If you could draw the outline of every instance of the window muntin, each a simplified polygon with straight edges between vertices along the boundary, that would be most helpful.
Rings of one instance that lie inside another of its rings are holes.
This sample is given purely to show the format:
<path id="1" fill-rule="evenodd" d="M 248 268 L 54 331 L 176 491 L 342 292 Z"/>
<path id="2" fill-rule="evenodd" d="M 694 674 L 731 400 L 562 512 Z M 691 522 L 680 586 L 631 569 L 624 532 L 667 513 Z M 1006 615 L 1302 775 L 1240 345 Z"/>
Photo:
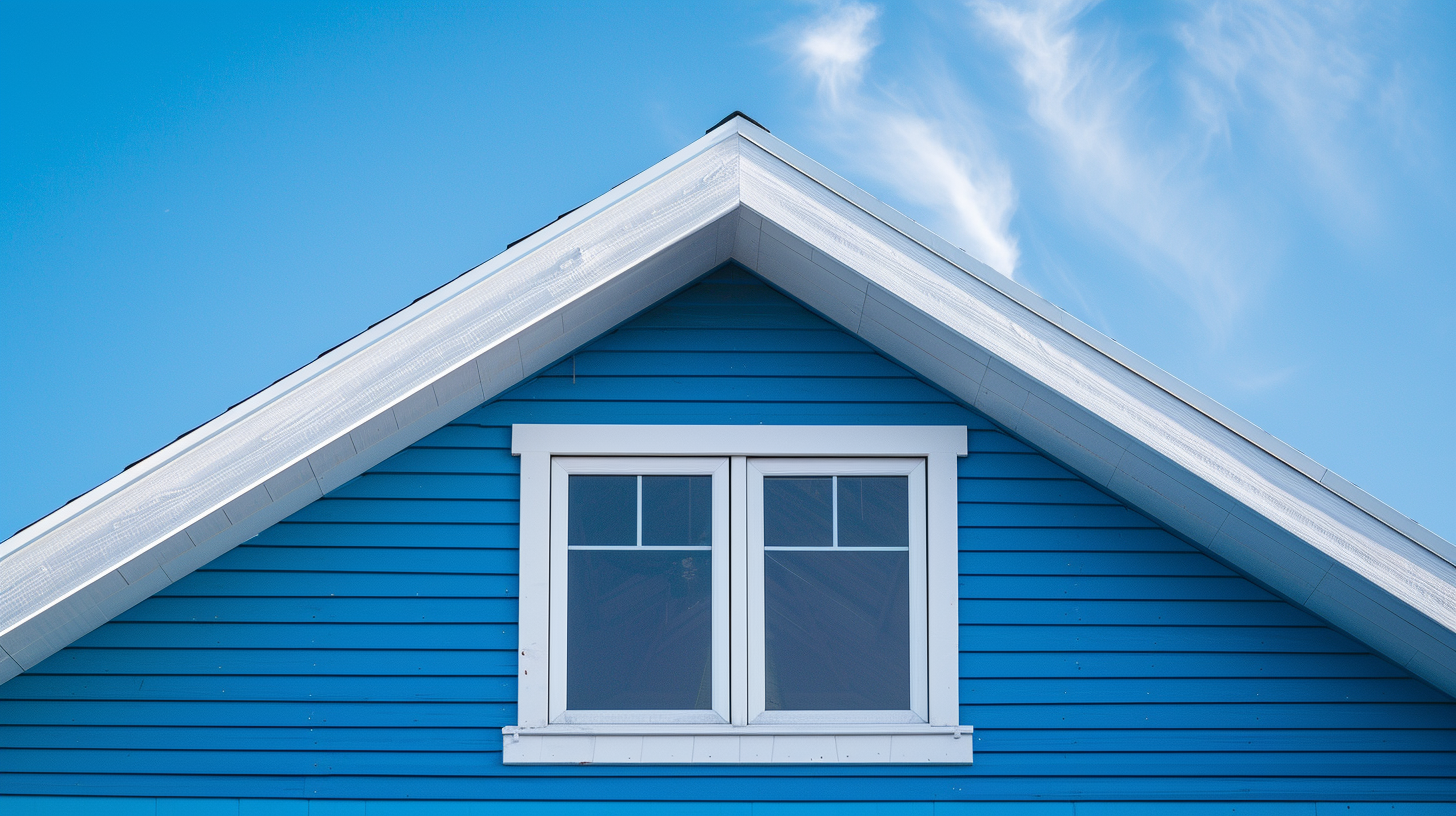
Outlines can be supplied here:
<path id="1" fill-rule="evenodd" d="M 727 458 L 557 457 L 552 459 L 552 595 L 551 650 L 553 667 L 550 694 L 551 721 L 567 723 L 626 723 L 635 722 L 726 723 L 728 698 Z"/>
<path id="2" fill-rule="evenodd" d="M 747 512 L 748 722 L 752 724 L 825 723 L 925 723 L 927 718 L 925 463 L 923 459 L 747 458 Z"/>

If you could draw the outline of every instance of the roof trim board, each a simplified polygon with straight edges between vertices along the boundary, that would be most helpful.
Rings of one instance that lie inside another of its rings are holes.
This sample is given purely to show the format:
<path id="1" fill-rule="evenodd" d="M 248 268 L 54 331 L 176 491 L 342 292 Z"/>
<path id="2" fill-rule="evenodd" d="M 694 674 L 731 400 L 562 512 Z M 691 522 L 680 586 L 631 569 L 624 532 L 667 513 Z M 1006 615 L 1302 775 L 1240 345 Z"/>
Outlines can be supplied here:
<path id="1" fill-rule="evenodd" d="M 1456 547 L 1319 463 L 1105 335 L 902 214 L 765 131 L 747 131 L 744 137 L 842 198 L 1011 299 L 1213 419 L 1411 539 L 1456 565 Z"/>
<path id="2" fill-rule="evenodd" d="M 745 219 L 739 225 L 734 256 L 784 290 L 854 332 L 1088 478 L 1279 593 L 1315 611 L 1408 668 L 1429 663 L 1444 667 L 1421 675 L 1448 690 L 1456 687 L 1449 673 L 1456 667 L 1456 595 L 1451 564 L 1134 370 L 1050 321 L 1027 319 L 1028 308 L 878 220 L 845 218 L 848 201 L 774 161 L 752 161 L 746 147 L 740 169 Z M 1359 598 L 1359 614 L 1342 605 Z M 1353 584 L 1336 576 L 1360 576 Z"/>
<path id="3" fill-rule="evenodd" d="M 740 116 L 731 118 L 688 147 L 348 341 L 0 545 L 0 683 L 154 592 L 688 283 L 731 257 L 1225 561 L 1315 612 L 1448 692 L 1456 689 L 1456 549 L 1302 455 L 859 190 Z"/>
<path id="4" fill-rule="evenodd" d="M 298 509 L 282 499 L 312 482 L 314 499 L 434 429 L 422 420 L 439 416 L 444 405 L 465 411 L 631 315 L 620 310 L 638 294 L 642 308 L 674 290 L 663 285 L 677 279 L 679 287 L 725 260 L 731 241 L 715 223 L 737 207 L 737 141 L 722 131 L 699 141 L 338 347 L 0 544 L 0 650 L 25 669 L 194 568 L 180 568 L 201 553 L 219 554 Z M 595 289 L 607 298 L 583 298 Z"/>

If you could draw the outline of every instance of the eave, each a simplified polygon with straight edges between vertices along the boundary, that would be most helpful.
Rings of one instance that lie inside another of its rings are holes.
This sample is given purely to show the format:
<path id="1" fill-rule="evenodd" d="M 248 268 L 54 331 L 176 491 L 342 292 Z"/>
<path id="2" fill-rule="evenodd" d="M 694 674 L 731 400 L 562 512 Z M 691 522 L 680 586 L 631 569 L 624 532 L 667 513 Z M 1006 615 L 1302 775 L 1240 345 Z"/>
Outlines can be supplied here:
<path id="1" fill-rule="evenodd" d="M 1337 476 L 836 176 L 739 116 L 672 156 L 359 335 L 0 544 L 0 682 L 34 665 L 98 625 L 732 258 L 1189 540 L 1448 692 L 1456 690 L 1456 549 Z"/>

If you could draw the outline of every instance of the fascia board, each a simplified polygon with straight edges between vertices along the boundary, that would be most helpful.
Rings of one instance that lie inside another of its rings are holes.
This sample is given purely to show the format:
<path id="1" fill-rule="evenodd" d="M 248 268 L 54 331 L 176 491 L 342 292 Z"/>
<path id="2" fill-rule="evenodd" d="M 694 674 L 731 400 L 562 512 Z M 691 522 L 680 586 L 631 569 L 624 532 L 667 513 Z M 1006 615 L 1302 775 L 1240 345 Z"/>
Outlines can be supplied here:
<path id="1" fill-rule="evenodd" d="M 588 296 L 597 290 L 619 299 L 662 298 L 661 281 L 629 280 L 631 271 L 649 267 L 657 279 L 683 282 L 725 260 L 732 241 L 717 225 L 737 207 L 737 121 L 706 136 L 355 337 L 0 544 L 0 680 L 29 667 L 91 629 L 337 485 L 559 356 L 620 317 Z M 687 243 L 690 257 L 672 255 Z"/>
<path id="2" fill-rule="evenodd" d="M 1410 667 L 1425 662 L 1456 668 L 1456 566 L 1433 550 L 1449 553 L 1450 544 L 1419 542 L 1350 502 L 1281 457 L 1277 457 L 1173 391 L 1009 294 L 1003 277 L 994 286 L 830 187 L 755 144 L 740 154 L 741 216 L 736 245 L 756 272 L 915 369 L 1086 476 L 1292 600 L 1306 604 L 1336 564 L 1363 577 L 1372 585 L 1348 620 L 1326 618 L 1350 632 L 1385 632 L 1365 642 Z M 1456 671 L 1423 675 L 1446 690 L 1456 690 Z M 1409 649 L 1418 631 L 1428 635 L 1421 657 Z"/>
<path id="3" fill-rule="evenodd" d="M 1278 438 L 1056 306 L 1019 283 L 992 268 L 882 202 L 754 124 L 742 121 L 738 129 L 744 138 L 944 260 L 1111 359 L 1325 487 L 1329 491 L 1451 563 L 1456 565 L 1456 546 L 1442 538 Z"/>
<path id="4" fill-rule="evenodd" d="M 170 461 L 203 444 L 218 433 L 328 371 L 444 303 L 458 293 L 477 284 L 545 246 L 577 226 L 706 151 L 735 136 L 742 120 L 737 119 L 701 138 L 592 201 L 585 204 L 372 326 L 172 442 L 133 464 L 134 465 L 0 542 L 0 560 Z"/>
<path id="5" fill-rule="evenodd" d="M 1422 676 L 1449 690 L 1456 689 L 1452 547 L 1202 395 L 896 212 L 745 120 L 736 119 L 357 336 L 0 545 L 0 683 L 126 608 L 573 348 L 671 290 L 672 283 L 733 256 L 862 336 L 893 337 L 921 373 L 1201 545 L 1296 601 L 1311 603 L 1350 583 L 1323 580 L 1335 563 L 1372 582 L 1361 598 L 1336 596 L 1329 619 L 1406 665 L 1439 667 Z M 774 251 L 797 257 L 802 274 L 770 270 Z M 1404 625 L 1394 644 L 1380 638 Z"/>

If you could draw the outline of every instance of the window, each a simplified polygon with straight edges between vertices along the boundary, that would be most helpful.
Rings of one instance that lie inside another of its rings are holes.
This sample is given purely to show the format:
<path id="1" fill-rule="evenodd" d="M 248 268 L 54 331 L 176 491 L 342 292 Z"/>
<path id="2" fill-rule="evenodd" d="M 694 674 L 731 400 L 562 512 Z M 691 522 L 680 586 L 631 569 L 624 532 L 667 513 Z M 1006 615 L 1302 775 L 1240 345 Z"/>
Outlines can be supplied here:
<path id="1" fill-rule="evenodd" d="M 575 763 L 970 762 L 971 746 L 959 721 L 957 685 L 955 458 L 965 455 L 965 427 L 565 426 L 517 425 L 512 450 L 521 457 L 521 579 L 518 725 L 504 729 L 506 763 Z"/>
<path id="2" fill-rule="evenodd" d="M 729 723 L 729 661 L 723 651 L 729 636 L 728 460 L 724 458 L 679 458 L 557 457 L 552 460 L 551 595 L 559 604 L 551 616 L 551 664 L 563 669 L 551 673 L 551 721 L 566 723 Z"/>
<path id="3" fill-rule="evenodd" d="M 845 459 L 747 458 L 747 576 L 749 724 L 829 722 L 880 723 L 927 723 L 926 686 L 925 520 L 924 461 L 919 459 Z"/>

